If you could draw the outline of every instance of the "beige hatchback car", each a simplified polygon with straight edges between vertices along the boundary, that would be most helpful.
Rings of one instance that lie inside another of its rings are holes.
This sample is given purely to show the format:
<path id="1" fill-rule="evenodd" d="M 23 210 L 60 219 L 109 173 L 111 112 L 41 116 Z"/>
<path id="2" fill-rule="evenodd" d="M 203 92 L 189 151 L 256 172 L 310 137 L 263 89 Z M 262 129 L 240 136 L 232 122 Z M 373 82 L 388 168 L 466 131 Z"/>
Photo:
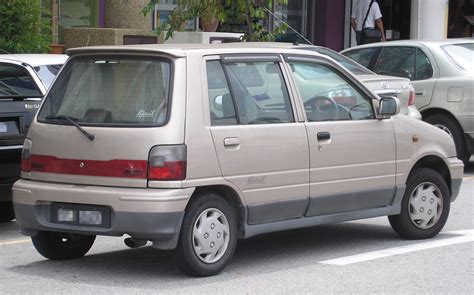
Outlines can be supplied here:
<path id="1" fill-rule="evenodd" d="M 13 194 L 15 213 L 23 234 L 30 236 L 38 252 L 47 258 L 56 260 L 77 258 L 86 254 L 94 242 L 96 235 L 129 236 L 125 241 L 129 247 L 145 246 L 150 240 L 157 249 L 176 249 L 177 264 L 183 272 L 197 277 L 218 274 L 231 259 L 239 239 L 271 232 L 379 216 L 388 216 L 393 229 L 402 237 L 410 239 L 432 238 L 442 229 L 448 217 L 450 204 L 457 197 L 463 176 L 463 163 L 457 159 L 453 141 L 447 133 L 426 123 L 398 113 L 400 106 L 397 98 L 375 96 L 353 75 L 331 59 L 311 51 L 244 44 L 215 45 L 157 45 L 80 48 L 69 50 L 70 58 L 49 91 L 29 131 L 22 155 L 22 179 L 14 183 Z"/>

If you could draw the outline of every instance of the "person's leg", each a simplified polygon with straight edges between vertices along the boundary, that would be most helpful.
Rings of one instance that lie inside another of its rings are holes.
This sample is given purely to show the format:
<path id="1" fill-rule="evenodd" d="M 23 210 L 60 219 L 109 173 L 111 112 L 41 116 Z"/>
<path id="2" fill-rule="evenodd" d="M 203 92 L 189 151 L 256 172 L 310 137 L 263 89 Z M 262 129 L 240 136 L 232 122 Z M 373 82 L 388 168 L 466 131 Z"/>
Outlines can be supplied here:
<path id="1" fill-rule="evenodd" d="M 361 35 L 361 31 L 356 31 L 356 39 L 357 45 L 361 45 L 362 44 Z"/>

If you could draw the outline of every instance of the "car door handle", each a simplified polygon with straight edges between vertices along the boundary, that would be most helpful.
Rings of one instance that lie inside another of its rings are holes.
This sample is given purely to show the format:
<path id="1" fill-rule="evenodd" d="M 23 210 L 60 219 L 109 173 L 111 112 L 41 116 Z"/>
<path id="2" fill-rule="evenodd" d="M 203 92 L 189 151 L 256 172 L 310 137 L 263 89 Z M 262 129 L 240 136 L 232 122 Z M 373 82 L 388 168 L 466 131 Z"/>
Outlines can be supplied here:
<path id="1" fill-rule="evenodd" d="M 240 141 L 239 138 L 233 137 L 227 137 L 229 138 L 224 138 L 224 146 L 229 147 L 233 147 L 238 146 L 240 145 Z"/>
<path id="2" fill-rule="evenodd" d="M 424 90 L 416 92 L 415 91 L 415 95 L 418 96 L 425 96 L 426 95 L 426 91 Z"/>
<path id="3" fill-rule="evenodd" d="M 327 141 L 331 139 L 330 133 L 328 132 L 319 132 L 318 131 L 317 136 L 318 141 Z"/>

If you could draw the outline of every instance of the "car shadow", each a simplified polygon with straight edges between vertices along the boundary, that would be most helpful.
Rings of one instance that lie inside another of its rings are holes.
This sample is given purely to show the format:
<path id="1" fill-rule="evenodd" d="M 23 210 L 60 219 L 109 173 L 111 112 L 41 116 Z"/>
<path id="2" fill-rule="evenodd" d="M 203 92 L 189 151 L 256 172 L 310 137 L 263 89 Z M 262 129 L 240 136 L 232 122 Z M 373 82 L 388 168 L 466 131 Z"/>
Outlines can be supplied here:
<path id="1" fill-rule="evenodd" d="M 233 259 L 227 268 L 219 276 L 219 281 L 273 272 L 290 268 L 296 268 L 315 264 L 319 261 L 352 254 L 405 244 L 408 242 L 400 239 L 391 229 L 388 225 L 369 224 L 353 222 L 349 222 L 268 234 L 240 241 Z M 177 269 L 174 262 L 174 251 L 164 251 L 156 250 L 150 247 L 109 252 L 89 254 L 80 259 L 61 261 L 42 260 L 24 265 L 20 265 L 8 268 L 9 271 L 34 277 L 39 277 L 72 283 L 85 283 L 89 285 L 112 286 L 120 285 L 126 288 L 157 288 L 164 290 L 172 286 L 176 287 L 176 281 L 185 282 L 187 287 L 203 285 L 208 283 L 215 282 L 215 278 L 194 278 L 186 276 Z"/>

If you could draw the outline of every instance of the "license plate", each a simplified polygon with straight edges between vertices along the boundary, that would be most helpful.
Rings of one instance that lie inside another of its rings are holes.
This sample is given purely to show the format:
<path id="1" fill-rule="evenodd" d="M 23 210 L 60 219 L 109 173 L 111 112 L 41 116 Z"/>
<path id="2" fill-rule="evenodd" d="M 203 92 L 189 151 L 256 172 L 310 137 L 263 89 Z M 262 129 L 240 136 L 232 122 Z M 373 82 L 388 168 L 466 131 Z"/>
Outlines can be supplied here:
<path id="1" fill-rule="evenodd" d="M 0 122 L 0 133 L 6 133 L 7 131 L 7 127 L 6 123 L 4 123 Z"/>
<path id="2" fill-rule="evenodd" d="M 51 222 L 55 223 L 82 226 L 110 227 L 110 220 L 111 212 L 110 208 L 105 206 L 87 205 L 80 204 L 60 203 L 52 203 L 50 209 L 51 207 Z"/>

